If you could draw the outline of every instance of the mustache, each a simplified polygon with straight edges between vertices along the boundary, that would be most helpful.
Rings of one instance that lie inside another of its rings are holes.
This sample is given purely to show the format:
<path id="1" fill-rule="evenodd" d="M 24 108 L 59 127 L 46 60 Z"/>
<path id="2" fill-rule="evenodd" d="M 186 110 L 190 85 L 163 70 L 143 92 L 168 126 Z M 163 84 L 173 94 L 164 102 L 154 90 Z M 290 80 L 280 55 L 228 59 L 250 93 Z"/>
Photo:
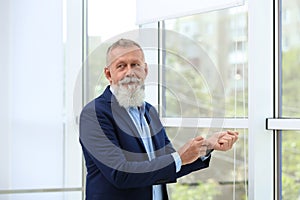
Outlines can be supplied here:
<path id="1" fill-rule="evenodd" d="M 123 84 L 134 83 L 140 83 L 141 81 L 141 79 L 134 77 L 126 77 L 119 81 L 119 84 Z"/>

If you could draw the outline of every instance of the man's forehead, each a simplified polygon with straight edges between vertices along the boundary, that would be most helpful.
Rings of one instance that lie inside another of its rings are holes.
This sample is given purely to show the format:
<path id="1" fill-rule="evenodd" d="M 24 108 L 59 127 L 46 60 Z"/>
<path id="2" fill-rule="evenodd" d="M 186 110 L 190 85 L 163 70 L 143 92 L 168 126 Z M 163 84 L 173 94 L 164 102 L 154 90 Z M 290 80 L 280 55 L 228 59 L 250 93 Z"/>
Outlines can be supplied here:
<path id="1" fill-rule="evenodd" d="M 112 49 L 110 53 L 111 57 L 119 57 L 130 54 L 131 53 L 142 53 L 142 50 L 139 48 L 135 46 L 131 46 L 133 47 L 117 47 L 113 49 Z"/>
<path id="2" fill-rule="evenodd" d="M 138 60 L 140 59 L 144 59 L 142 51 L 139 47 L 134 46 L 132 47 L 117 47 L 111 50 L 109 57 L 109 63 L 112 63 L 122 58 L 131 54 L 135 54 L 132 56 L 134 56 L 133 58 Z"/>

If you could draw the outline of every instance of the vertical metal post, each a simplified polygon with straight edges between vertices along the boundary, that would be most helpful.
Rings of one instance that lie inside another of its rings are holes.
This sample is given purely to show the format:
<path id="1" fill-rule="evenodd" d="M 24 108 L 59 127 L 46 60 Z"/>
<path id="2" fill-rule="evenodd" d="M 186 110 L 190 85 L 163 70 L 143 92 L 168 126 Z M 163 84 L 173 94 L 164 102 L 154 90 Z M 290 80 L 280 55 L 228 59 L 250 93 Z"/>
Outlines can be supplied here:
<path id="1" fill-rule="evenodd" d="M 281 60 L 281 11 L 280 13 L 281 5 L 281 0 L 274 0 L 274 15 L 273 13 L 274 19 L 274 87 L 273 85 L 274 91 L 274 118 L 280 118 L 281 116 Z M 274 186 L 274 199 L 277 200 L 281 199 L 281 130 L 274 130 Z"/>
<path id="2" fill-rule="evenodd" d="M 248 101 L 249 140 L 249 161 L 248 166 L 249 172 L 249 199 L 252 200 L 261 199 L 270 200 L 274 200 L 274 135 L 272 130 L 266 130 L 265 123 L 265 119 L 274 115 L 274 92 L 272 89 L 274 85 L 274 2 L 272 1 L 251 0 L 248 4 L 248 26 L 249 46 L 248 50 L 249 54 L 249 72 Z"/>

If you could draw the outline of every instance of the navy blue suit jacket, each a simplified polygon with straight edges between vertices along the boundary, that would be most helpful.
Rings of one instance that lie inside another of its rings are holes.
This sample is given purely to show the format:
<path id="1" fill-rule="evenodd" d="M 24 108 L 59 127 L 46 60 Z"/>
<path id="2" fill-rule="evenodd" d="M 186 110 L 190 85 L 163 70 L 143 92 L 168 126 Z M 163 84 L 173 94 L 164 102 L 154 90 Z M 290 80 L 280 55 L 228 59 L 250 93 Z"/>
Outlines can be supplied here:
<path id="1" fill-rule="evenodd" d="M 81 113 L 80 120 L 80 139 L 87 169 L 86 186 L 86 200 L 152 200 L 152 185 L 159 184 L 163 185 L 163 191 L 164 199 L 168 199 L 166 188 L 166 183 L 176 182 L 176 179 L 197 170 L 208 167 L 210 158 L 203 161 L 199 159 L 191 164 L 182 166 L 180 171 L 176 173 L 176 168 L 174 160 L 171 153 L 175 151 L 170 142 L 162 125 L 156 110 L 150 104 L 146 103 L 145 110 L 145 117 L 149 126 L 156 156 L 153 160 L 149 161 L 145 148 L 137 130 L 133 122 L 125 109 L 119 105 L 108 86 L 105 90 L 103 94 L 86 105 Z"/>

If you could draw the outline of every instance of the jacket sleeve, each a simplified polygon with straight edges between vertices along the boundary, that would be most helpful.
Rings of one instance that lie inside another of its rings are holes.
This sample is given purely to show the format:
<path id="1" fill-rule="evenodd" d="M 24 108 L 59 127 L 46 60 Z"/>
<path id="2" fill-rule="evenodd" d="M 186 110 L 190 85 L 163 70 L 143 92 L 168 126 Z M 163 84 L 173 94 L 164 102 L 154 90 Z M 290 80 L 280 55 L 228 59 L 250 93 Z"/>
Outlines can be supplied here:
<path id="1" fill-rule="evenodd" d="M 180 171 L 177 174 L 176 178 L 179 178 L 186 175 L 191 173 L 192 172 L 207 168 L 208 167 L 209 167 L 210 158 L 212 157 L 209 157 L 205 160 L 203 162 L 201 158 L 198 159 L 194 162 L 193 163 L 182 166 Z"/>

